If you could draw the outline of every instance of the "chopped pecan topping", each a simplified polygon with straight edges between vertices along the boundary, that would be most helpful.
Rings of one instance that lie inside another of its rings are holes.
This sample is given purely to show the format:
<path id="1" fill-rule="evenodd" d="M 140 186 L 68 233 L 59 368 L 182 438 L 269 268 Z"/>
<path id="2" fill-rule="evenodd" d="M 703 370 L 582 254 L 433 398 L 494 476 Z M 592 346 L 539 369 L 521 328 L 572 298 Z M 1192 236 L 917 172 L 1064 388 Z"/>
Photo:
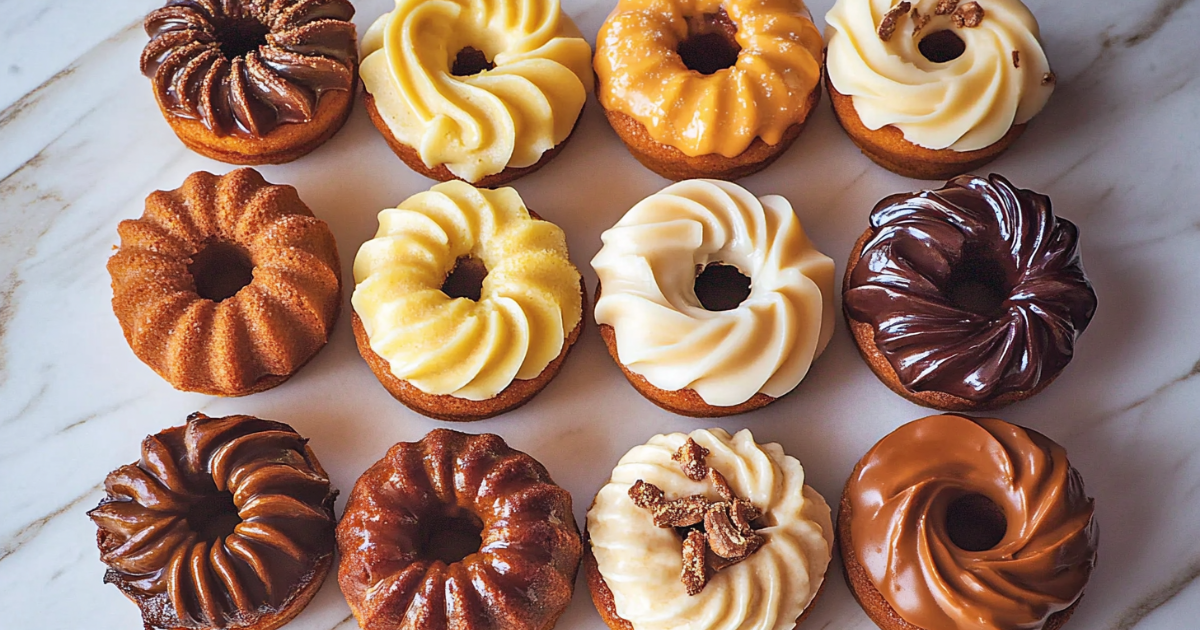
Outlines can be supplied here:
<path id="1" fill-rule="evenodd" d="M 758 549 L 764 541 L 763 537 L 752 531 L 743 534 L 731 521 L 730 514 L 730 505 L 726 503 L 719 503 L 710 506 L 705 516 L 704 521 L 708 544 L 715 554 L 725 559 L 742 559 L 748 556 Z"/>
<path id="2" fill-rule="evenodd" d="M 957 7 L 959 0 L 939 0 L 939 1 L 935 8 L 935 15 L 948 15 L 954 12 Z"/>
<path id="3" fill-rule="evenodd" d="M 917 8 L 914 7 L 910 15 L 914 23 L 913 28 L 913 37 L 916 38 L 930 21 L 931 17 L 927 15 L 922 15 Z"/>
<path id="4" fill-rule="evenodd" d="M 761 511 L 748 501 L 741 499 L 734 499 L 730 504 L 730 518 L 731 522 L 741 533 L 746 534 L 753 532 L 752 522 L 757 519 L 762 515 Z"/>
<path id="5" fill-rule="evenodd" d="M 950 18 L 958 28 L 973 28 L 980 25 L 984 17 L 984 9 L 976 2 L 970 2 L 959 7 Z"/>
<path id="6" fill-rule="evenodd" d="M 1020 56 L 1019 51 L 1014 50 L 1012 53 L 1012 58 L 1014 67 L 1020 69 Z"/>
<path id="7" fill-rule="evenodd" d="M 1056 74 L 1052 72 L 1048 72 L 1043 75 L 1041 82 L 1042 86 L 1052 84 L 1056 82 Z"/>
<path id="8" fill-rule="evenodd" d="M 702 481 L 709 471 L 704 458 L 709 454 L 708 450 L 696 443 L 690 436 L 685 443 L 673 454 L 672 459 L 679 463 L 686 476 L 693 481 Z"/>
<path id="9" fill-rule="evenodd" d="M 899 20 L 911 10 L 911 2 L 905 1 L 891 9 L 885 14 L 880 24 L 878 31 L 878 35 L 881 40 L 885 42 L 889 41 L 896 29 Z"/>
<path id="10" fill-rule="evenodd" d="M 691 530 L 684 541 L 682 553 L 683 559 L 681 575 L 681 580 L 684 585 L 689 596 L 693 596 L 701 592 L 706 584 L 708 577 L 706 557 L 707 553 L 706 535 L 702 532 L 697 530 Z"/>
<path id="11" fill-rule="evenodd" d="M 655 525 L 662 528 L 671 527 L 686 527 L 702 523 L 710 503 L 703 495 L 693 495 L 688 497 L 664 502 L 655 506 L 653 518 Z"/>
<path id="12" fill-rule="evenodd" d="M 629 489 L 628 494 L 638 508 L 653 510 L 665 502 L 665 497 L 663 491 L 653 484 L 647 483 L 639 479 Z"/>
<path id="13" fill-rule="evenodd" d="M 735 498 L 733 491 L 725 477 L 716 469 L 710 468 L 709 473 L 710 480 L 719 495 L 727 502 L 733 501 Z"/>

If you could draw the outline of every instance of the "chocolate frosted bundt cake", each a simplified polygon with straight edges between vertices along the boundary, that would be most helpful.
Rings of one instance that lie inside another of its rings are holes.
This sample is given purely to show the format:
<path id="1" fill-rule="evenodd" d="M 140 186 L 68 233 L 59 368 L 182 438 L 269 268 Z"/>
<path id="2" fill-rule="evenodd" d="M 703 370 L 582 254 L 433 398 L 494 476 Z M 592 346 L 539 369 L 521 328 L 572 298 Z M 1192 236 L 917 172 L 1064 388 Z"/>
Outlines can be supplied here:
<path id="1" fill-rule="evenodd" d="M 286 380 L 325 345 L 341 306 L 340 264 L 332 232 L 302 203 L 293 187 L 270 185 L 253 169 L 240 169 L 221 177 L 205 172 L 193 173 L 178 190 L 153 192 L 148 198 L 142 218 L 120 222 L 121 247 L 108 263 L 113 289 L 113 309 L 135 354 L 179 390 L 226 396 L 238 396 L 268 389 Z"/>
<path id="2" fill-rule="evenodd" d="M 178 136 L 189 148 L 214 159 L 237 164 L 281 163 L 296 159 L 323 143 L 341 128 L 352 106 L 357 78 L 356 28 L 351 21 L 355 10 L 348 0 L 172 0 L 146 17 L 144 27 L 150 39 L 141 56 L 141 72 L 151 78 L 159 108 Z"/>
<path id="3" fill-rule="evenodd" d="M 361 627 L 365 630 L 443 628 L 549 630 L 570 602 L 582 547 L 569 493 L 554 483 L 544 467 L 528 455 L 510 448 L 496 435 L 470 435 L 438 428 L 417 443 L 399 443 L 357 480 L 337 530 L 340 586 Z"/>
<path id="4" fill-rule="evenodd" d="M 140 461 L 115 469 L 105 480 L 106 497 L 88 514 L 98 527 L 97 539 L 102 559 L 109 567 L 105 577 L 140 607 L 146 628 L 247 628 L 267 630 L 281 626 L 301 611 L 320 587 L 332 563 L 334 543 L 334 503 L 337 493 L 306 441 L 288 425 L 247 416 L 212 418 L 195 412 L 186 423 L 145 438 Z"/>

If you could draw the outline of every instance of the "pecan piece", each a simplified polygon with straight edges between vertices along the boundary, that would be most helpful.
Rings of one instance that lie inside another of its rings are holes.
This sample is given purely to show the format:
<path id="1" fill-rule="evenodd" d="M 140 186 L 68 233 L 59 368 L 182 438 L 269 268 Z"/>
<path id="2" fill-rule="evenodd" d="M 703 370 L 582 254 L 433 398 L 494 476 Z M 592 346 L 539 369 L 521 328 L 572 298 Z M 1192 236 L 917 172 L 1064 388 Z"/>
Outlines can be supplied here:
<path id="1" fill-rule="evenodd" d="M 935 8 L 935 15 L 948 15 L 954 12 L 957 7 L 959 0 L 939 0 L 939 1 Z"/>
<path id="2" fill-rule="evenodd" d="M 701 446 L 689 437 L 685 443 L 673 454 L 672 459 L 679 463 L 686 476 L 693 481 L 702 481 L 706 476 L 709 470 L 704 459 L 709 453 L 708 449 Z"/>
<path id="3" fill-rule="evenodd" d="M 950 18 L 958 28 L 973 28 L 979 26 L 985 16 L 983 8 L 976 2 L 970 2 L 959 7 Z"/>
<path id="4" fill-rule="evenodd" d="M 686 527 L 703 522 L 710 503 L 704 495 L 693 495 L 682 499 L 666 501 L 655 506 L 653 519 L 656 526 L 663 528 L 672 527 Z"/>
<path id="5" fill-rule="evenodd" d="M 1014 67 L 1020 69 L 1020 56 L 1019 51 L 1014 50 L 1012 53 L 1012 59 Z"/>
<path id="6" fill-rule="evenodd" d="M 914 23 L 912 36 L 916 38 L 930 21 L 931 17 L 927 15 L 922 15 L 917 8 L 914 7 L 910 15 Z"/>
<path id="7" fill-rule="evenodd" d="M 734 526 L 730 518 L 730 503 L 720 503 L 711 505 L 705 516 L 704 522 L 709 546 L 715 554 L 727 559 L 743 559 L 756 551 L 763 544 L 764 540 L 762 536 L 752 531 L 744 533 Z"/>
<path id="8" fill-rule="evenodd" d="M 732 489 L 727 480 L 722 474 L 714 468 L 709 468 L 709 477 L 717 492 L 725 502 L 730 502 L 735 500 L 735 496 Z"/>
<path id="9" fill-rule="evenodd" d="M 639 479 L 629 488 L 628 495 L 637 507 L 644 509 L 655 509 L 665 501 L 665 496 L 662 490 L 653 484 L 647 483 Z"/>
<path id="10" fill-rule="evenodd" d="M 748 501 L 741 499 L 736 499 L 731 502 L 729 511 L 731 523 L 738 531 L 744 535 L 749 534 L 753 532 L 752 522 L 761 516 L 761 511 Z"/>
<path id="11" fill-rule="evenodd" d="M 1041 82 L 1043 86 L 1052 84 L 1056 82 L 1056 74 L 1052 72 L 1048 72 L 1043 75 Z"/>
<path id="12" fill-rule="evenodd" d="M 881 40 L 885 42 L 889 41 L 897 27 L 899 19 L 909 12 L 911 8 L 911 2 L 905 1 L 891 9 L 885 14 L 880 24 L 878 31 L 878 35 Z"/>
<path id="13" fill-rule="evenodd" d="M 689 596 L 694 596 L 702 591 L 708 579 L 706 557 L 707 547 L 705 534 L 697 530 L 691 530 L 684 541 L 682 551 L 683 560 L 681 575 L 681 581 L 684 585 Z"/>

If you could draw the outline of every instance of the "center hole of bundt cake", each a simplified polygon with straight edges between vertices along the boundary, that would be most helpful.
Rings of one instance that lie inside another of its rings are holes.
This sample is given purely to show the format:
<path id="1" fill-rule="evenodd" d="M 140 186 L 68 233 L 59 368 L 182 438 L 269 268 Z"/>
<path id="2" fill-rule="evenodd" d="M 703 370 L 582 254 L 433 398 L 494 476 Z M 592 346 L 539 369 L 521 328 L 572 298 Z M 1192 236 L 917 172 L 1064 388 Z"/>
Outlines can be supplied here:
<path id="1" fill-rule="evenodd" d="M 994 317 L 1002 312 L 1004 303 L 1011 288 L 1003 269 L 997 262 L 990 258 L 976 255 L 968 255 L 963 258 L 952 272 L 945 288 L 946 297 L 955 307 L 986 317 Z"/>
<path id="2" fill-rule="evenodd" d="M 1003 510 L 994 502 L 982 494 L 972 493 L 963 496 L 953 501 L 948 507 L 946 517 L 946 527 L 948 536 L 953 544 L 966 551 L 974 552 L 990 550 L 998 545 L 1006 534 L 1007 522 Z"/>
<path id="3" fill-rule="evenodd" d="M 687 17 L 688 35 L 678 46 L 677 51 L 686 67 L 701 74 L 710 75 L 722 69 L 732 67 L 736 62 L 741 49 L 735 38 L 737 28 L 722 7 L 718 12 Z"/>
<path id="4" fill-rule="evenodd" d="M 218 29 L 217 36 L 222 52 L 231 59 L 256 50 L 261 46 L 266 44 L 266 37 L 270 32 L 270 28 L 254 18 L 241 18 L 229 20 Z"/>
<path id="5" fill-rule="evenodd" d="M 253 264 L 247 252 L 237 245 L 220 241 L 215 241 L 207 244 L 193 257 L 188 269 L 194 280 L 197 294 L 202 298 L 216 302 L 220 302 L 233 296 L 253 280 Z"/>
<path id="6" fill-rule="evenodd" d="M 428 519 L 422 524 L 422 557 L 427 560 L 440 560 L 448 564 L 457 562 L 478 551 L 482 543 L 481 533 L 483 528 L 482 522 L 474 515 L 462 509 L 451 513 L 439 515 Z"/>
<path id="7" fill-rule="evenodd" d="M 951 61 L 960 57 L 964 54 L 966 46 L 965 42 L 951 30 L 941 30 L 930 34 L 922 39 L 918 44 L 918 49 L 925 58 L 934 63 L 943 63 Z"/>
<path id="8" fill-rule="evenodd" d="M 451 74 L 455 76 L 471 76 L 487 70 L 492 70 L 495 66 L 486 56 L 485 53 L 478 49 L 469 46 L 462 49 L 457 53 L 452 66 Z"/>
<path id="9" fill-rule="evenodd" d="M 482 261 L 473 257 L 467 256 L 458 258 L 453 269 L 446 278 L 441 289 L 449 298 L 466 298 L 477 302 L 481 296 L 483 282 L 488 274 L 488 270 Z"/>
<path id="10" fill-rule="evenodd" d="M 197 534 L 202 540 L 211 541 L 222 539 L 232 533 L 237 525 L 242 522 L 231 493 L 227 491 L 221 491 L 203 498 L 193 504 L 189 510 L 186 517 L 189 528 Z"/>
<path id="11" fill-rule="evenodd" d="M 736 309 L 750 294 L 751 280 L 740 271 L 737 267 L 720 263 L 710 263 L 697 275 L 694 286 L 694 291 L 702 306 L 708 311 L 726 311 Z"/>

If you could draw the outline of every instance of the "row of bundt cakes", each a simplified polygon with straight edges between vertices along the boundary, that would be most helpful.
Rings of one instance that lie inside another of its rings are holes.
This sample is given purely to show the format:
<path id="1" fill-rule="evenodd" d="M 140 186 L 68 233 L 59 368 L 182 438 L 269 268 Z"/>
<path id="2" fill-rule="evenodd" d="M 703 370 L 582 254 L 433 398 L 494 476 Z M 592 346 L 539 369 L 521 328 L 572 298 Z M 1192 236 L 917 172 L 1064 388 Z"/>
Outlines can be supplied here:
<path id="1" fill-rule="evenodd" d="M 893 195 L 876 204 L 865 232 L 853 247 L 842 288 L 844 317 L 865 361 L 885 384 L 914 403 L 945 410 L 991 409 L 1026 398 L 1044 389 L 1067 365 L 1096 308 L 1096 297 L 1082 269 L 1076 225 L 1054 215 L 1048 198 L 993 177 L 959 176 L 939 190 Z M 811 244 L 786 198 L 773 195 L 758 198 L 735 184 L 716 180 L 685 180 L 636 203 L 602 238 L 603 246 L 591 262 L 597 276 L 594 316 L 609 351 L 632 385 L 653 403 L 678 414 L 702 417 L 733 415 L 762 407 L 795 389 L 833 336 L 834 263 Z M 564 231 L 530 212 L 513 188 L 482 189 L 451 180 L 379 213 L 379 229 L 355 256 L 352 325 L 360 352 L 387 391 L 414 411 L 442 420 L 477 420 L 509 411 L 529 400 L 555 376 L 583 328 L 587 289 L 568 255 Z M 269 185 L 255 170 L 241 169 L 224 176 L 196 172 L 178 190 L 150 194 L 143 217 L 120 223 L 121 246 L 108 265 L 113 284 L 113 309 L 135 354 L 178 389 L 233 397 L 265 390 L 289 378 L 326 343 L 341 306 L 340 262 L 332 234 L 288 186 Z"/>
<path id="2" fill-rule="evenodd" d="M 91 511 L 106 577 L 140 608 L 146 628 L 274 630 L 300 613 L 321 586 L 339 549 L 338 584 L 363 630 L 550 630 L 570 602 L 581 559 L 595 607 L 612 630 L 788 630 L 802 624 L 823 589 L 836 540 L 830 506 L 806 481 L 802 464 L 776 444 L 757 444 L 748 429 L 731 435 L 720 428 L 656 436 L 624 455 L 587 510 L 586 532 L 580 537 L 569 492 L 555 484 L 544 466 L 497 437 L 436 429 L 416 443 L 398 443 L 356 481 L 339 523 L 333 509 L 337 494 L 307 441 L 286 424 L 245 416 L 213 418 L 195 412 L 184 424 L 145 438 L 140 460 L 113 471 L 105 481 L 106 497 Z M 1077 607 L 1096 560 L 1094 505 L 1062 447 L 1037 432 L 995 419 L 940 415 L 912 421 L 880 440 L 856 465 L 842 493 L 836 532 L 848 585 L 868 616 L 885 630 L 1058 629 Z"/>
<path id="3" fill-rule="evenodd" d="M 739 178 L 767 167 L 797 138 L 819 100 L 824 76 L 837 119 L 863 153 L 889 170 L 916 178 L 944 179 L 976 169 L 1004 152 L 1045 104 L 1056 83 L 1039 40 L 1038 23 L 1020 0 L 969 1 L 951 0 L 839 0 L 827 14 L 824 39 L 802 0 L 620 0 L 598 33 L 595 54 L 556 0 L 396 0 L 394 10 L 379 17 L 358 42 L 349 0 L 173 0 L 144 20 L 149 40 L 140 67 L 152 79 L 159 107 L 183 143 L 206 156 L 236 164 L 282 163 L 300 157 L 330 138 L 347 119 L 361 75 L 368 115 L 394 151 L 412 170 L 439 181 L 458 179 L 483 187 L 499 186 L 546 164 L 569 139 L 592 87 L 612 127 L 638 161 L 668 179 Z"/>

